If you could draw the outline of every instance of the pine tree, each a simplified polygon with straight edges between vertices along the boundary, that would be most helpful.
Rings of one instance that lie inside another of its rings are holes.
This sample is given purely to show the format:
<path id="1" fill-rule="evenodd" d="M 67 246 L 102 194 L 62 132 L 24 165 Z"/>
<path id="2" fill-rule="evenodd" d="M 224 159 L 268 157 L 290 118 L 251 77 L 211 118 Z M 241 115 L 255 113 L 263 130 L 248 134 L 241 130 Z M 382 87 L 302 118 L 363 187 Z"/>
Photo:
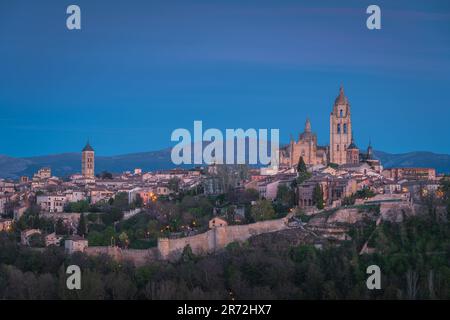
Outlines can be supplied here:
<path id="1" fill-rule="evenodd" d="M 323 209 L 324 207 L 323 192 L 319 184 L 316 184 L 313 191 L 313 200 L 316 205 L 317 208 L 319 209 Z"/>
<path id="2" fill-rule="evenodd" d="M 307 172 L 307 168 L 302 156 L 300 156 L 299 161 L 297 167 L 297 172 L 299 173 L 303 173 Z"/>
<path id="3" fill-rule="evenodd" d="M 299 161 L 297 167 L 297 176 L 298 174 L 297 181 L 297 185 L 299 185 L 311 178 L 311 173 L 307 171 L 307 168 L 302 156 L 300 156 Z"/>
<path id="4" fill-rule="evenodd" d="M 87 227 L 85 218 L 84 213 L 81 213 L 79 222 L 77 230 L 78 235 L 83 236 L 85 236 L 87 233 Z"/>

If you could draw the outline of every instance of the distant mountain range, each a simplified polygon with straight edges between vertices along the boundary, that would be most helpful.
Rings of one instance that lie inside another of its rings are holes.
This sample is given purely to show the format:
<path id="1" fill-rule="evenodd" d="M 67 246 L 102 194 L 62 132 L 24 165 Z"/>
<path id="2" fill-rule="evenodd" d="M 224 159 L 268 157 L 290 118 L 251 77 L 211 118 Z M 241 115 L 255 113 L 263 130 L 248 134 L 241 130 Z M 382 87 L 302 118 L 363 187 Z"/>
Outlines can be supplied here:
<path id="1" fill-rule="evenodd" d="M 393 154 L 380 151 L 375 151 L 375 157 L 380 160 L 384 168 L 401 167 L 424 167 L 437 169 L 436 170 L 437 173 L 443 173 L 447 174 L 450 173 L 450 155 L 446 154 L 438 154 L 430 152 L 422 151 L 413 152 L 398 154 Z"/>
<path id="2" fill-rule="evenodd" d="M 22 158 L 16 158 L 0 155 L 0 178 L 9 178 L 16 179 L 21 176 L 32 176 L 39 168 L 46 167 L 51 167 L 53 175 L 63 177 L 81 171 L 81 153 L 64 153 L 61 154 Z M 141 168 L 145 171 L 150 171 L 168 169 L 175 167 L 172 163 L 170 158 L 171 148 L 158 151 L 128 154 L 116 156 L 96 156 L 96 172 L 108 171 L 115 173 Z M 412 152 L 400 154 L 392 154 L 380 151 L 375 151 L 376 158 L 380 159 L 385 168 L 396 167 L 428 167 L 435 168 L 438 173 L 450 173 L 450 155 L 444 154 L 437 154 L 430 152 Z"/>

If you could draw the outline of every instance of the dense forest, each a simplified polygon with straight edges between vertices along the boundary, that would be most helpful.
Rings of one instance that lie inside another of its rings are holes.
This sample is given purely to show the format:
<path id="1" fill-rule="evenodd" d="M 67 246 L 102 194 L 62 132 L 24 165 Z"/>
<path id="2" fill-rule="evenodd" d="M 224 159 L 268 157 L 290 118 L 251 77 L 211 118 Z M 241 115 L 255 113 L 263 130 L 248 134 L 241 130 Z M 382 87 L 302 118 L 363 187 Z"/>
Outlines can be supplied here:
<path id="1" fill-rule="evenodd" d="M 58 247 L 39 251 L 19 246 L 13 236 L 5 233 L 0 233 L 0 299 L 244 299 L 450 299 L 450 223 L 437 223 L 431 214 L 426 212 L 419 217 L 410 218 L 399 224 L 384 223 L 377 228 L 371 239 L 371 245 L 377 249 L 377 253 L 369 255 L 359 255 L 360 245 L 371 231 L 355 226 L 351 232 L 354 240 L 344 242 L 337 246 L 329 246 L 319 249 L 309 245 L 291 246 L 287 243 L 278 243 L 275 237 L 266 237 L 256 242 L 232 243 L 220 254 L 203 257 L 193 256 L 189 249 L 185 250 L 181 260 L 175 263 L 158 262 L 137 268 L 127 262 L 116 262 L 106 256 L 89 257 L 81 253 L 68 256 Z M 80 266 L 82 271 L 82 289 L 70 291 L 66 288 L 65 268 L 73 264 Z M 373 264 L 380 266 L 382 275 L 382 290 L 368 290 L 366 286 L 366 267 Z"/>

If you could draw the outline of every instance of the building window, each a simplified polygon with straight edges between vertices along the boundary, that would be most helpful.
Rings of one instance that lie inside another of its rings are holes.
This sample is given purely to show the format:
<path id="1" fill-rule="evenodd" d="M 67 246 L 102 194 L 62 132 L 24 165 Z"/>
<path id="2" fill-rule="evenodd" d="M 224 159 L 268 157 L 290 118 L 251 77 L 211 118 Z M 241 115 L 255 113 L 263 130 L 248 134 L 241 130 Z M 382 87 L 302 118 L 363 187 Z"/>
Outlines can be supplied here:
<path id="1" fill-rule="evenodd" d="M 342 119 L 343 115 L 343 110 L 341 108 L 340 112 L 340 116 Z"/>
<path id="2" fill-rule="evenodd" d="M 337 126 L 337 133 L 340 134 L 341 132 L 341 126 L 339 123 Z"/>
<path id="3" fill-rule="evenodd" d="M 344 124 L 343 127 L 344 134 L 347 134 L 347 124 Z"/>
<path id="4" fill-rule="evenodd" d="M 337 151 L 339 151 L 340 147 L 339 149 L 339 145 L 337 145 Z"/>

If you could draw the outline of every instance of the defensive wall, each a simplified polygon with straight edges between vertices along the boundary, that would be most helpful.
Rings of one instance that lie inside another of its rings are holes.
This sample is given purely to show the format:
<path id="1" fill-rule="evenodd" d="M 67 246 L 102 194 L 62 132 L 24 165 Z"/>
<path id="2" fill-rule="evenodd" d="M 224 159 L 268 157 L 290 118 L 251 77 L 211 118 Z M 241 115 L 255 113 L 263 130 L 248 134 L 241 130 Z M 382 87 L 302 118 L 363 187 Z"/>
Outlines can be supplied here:
<path id="1" fill-rule="evenodd" d="M 140 266 L 152 261 L 158 260 L 159 256 L 158 248 L 144 249 L 122 249 L 116 246 L 115 247 L 107 246 L 95 246 L 93 247 L 88 247 L 85 249 L 85 253 L 91 256 L 94 256 L 103 254 L 107 255 L 111 257 L 117 261 L 122 261 L 127 260 L 133 262 L 136 266 Z"/>
<path id="2" fill-rule="evenodd" d="M 288 228 L 287 223 L 288 218 L 285 217 L 281 219 L 264 221 L 246 225 L 236 225 L 216 227 L 204 233 L 193 236 L 175 239 L 167 238 L 162 238 L 158 239 L 158 248 L 159 258 L 163 260 L 175 260 L 180 257 L 185 247 L 189 245 L 194 254 L 201 255 L 215 252 L 224 248 L 229 244 L 235 241 L 244 241 L 255 235 L 283 230 Z"/>

